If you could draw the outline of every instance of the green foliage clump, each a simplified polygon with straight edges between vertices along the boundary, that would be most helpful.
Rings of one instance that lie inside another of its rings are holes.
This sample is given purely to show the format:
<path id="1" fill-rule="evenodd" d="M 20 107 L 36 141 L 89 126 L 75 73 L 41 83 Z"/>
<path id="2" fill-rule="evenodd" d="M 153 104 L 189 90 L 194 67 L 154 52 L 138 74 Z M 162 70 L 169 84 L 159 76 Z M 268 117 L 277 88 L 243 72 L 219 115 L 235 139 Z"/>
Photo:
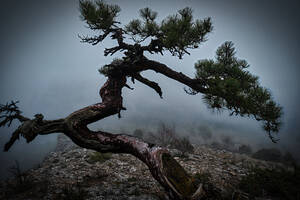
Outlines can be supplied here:
<path id="1" fill-rule="evenodd" d="M 140 15 L 143 21 L 139 20 L 140 19 L 135 19 L 129 22 L 129 24 L 125 26 L 125 29 L 128 34 L 132 36 L 132 38 L 135 42 L 139 43 L 145 40 L 146 38 L 159 35 L 159 26 L 155 21 L 155 20 L 157 16 L 157 12 L 150 10 L 152 9 L 146 8 L 142 8 L 144 9 L 140 9 Z"/>
<path id="2" fill-rule="evenodd" d="M 207 34 L 211 32 L 213 28 L 210 18 L 200 19 L 193 20 L 192 8 L 186 8 L 179 10 L 177 14 L 169 16 L 159 23 L 155 21 L 158 13 L 148 8 L 144 8 L 139 11 L 141 19 L 134 19 L 122 28 L 120 24 L 116 19 L 120 10 L 119 6 L 107 4 L 103 1 L 98 1 L 92 2 L 88 0 L 80 0 L 80 10 L 82 19 L 87 23 L 90 29 L 96 31 L 97 35 L 93 37 L 81 37 L 82 42 L 92 43 L 94 45 L 102 41 L 108 36 L 117 41 L 117 46 L 104 49 L 104 56 L 111 55 L 119 51 L 124 51 L 123 61 L 129 65 L 133 65 L 145 58 L 144 52 L 163 54 L 164 51 L 169 51 L 173 56 L 177 56 L 181 59 L 184 54 L 189 54 L 188 50 L 198 48 L 201 43 L 205 41 Z M 190 88 L 187 93 L 192 94 L 203 93 L 203 98 L 208 107 L 214 109 L 221 110 L 225 109 L 230 111 L 230 115 L 237 115 L 251 117 L 262 122 L 263 128 L 273 142 L 277 141 L 273 134 L 279 131 L 281 124 L 282 109 L 273 99 L 270 91 L 260 85 L 257 76 L 252 75 L 247 69 L 249 65 L 245 60 L 239 59 L 235 56 L 236 52 L 232 42 L 226 42 L 217 49 L 215 59 L 206 59 L 198 61 L 195 65 L 196 71 L 195 79 L 191 80 L 187 77 L 181 76 Z M 125 74 L 130 76 L 135 73 L 139 73 L 139 70 L 133 72 L 123 67 L 112 63 L 101 68 L 99 72 L 105 76 Z M 146 85 L 157 88 L 157 84 L 143 80 Z M 126 35 L 134 42 L 133 44 L 125 42 Z M 141 71 L 148 70 L 146 66 Z M 163 74 L 167 72 L 163 70 Z M 142 45 L 147 42 L 147 45 Z"/>
<path id="3" fill-rule="evenodd" d="M 279 149 L 273 148 L 268 149 L 262 148 L 264 149 L 261 149 L 256 152 L 252 155 L 252 157 L 258 159 L 263 160 L 276 162 L 280 162 L 282 159 L 282 154 Z"/>
<path id="4" fill-rule="evenodd" d="M 122 65 L 120 64 L 124 61 L 121 59 L 115 59 L 110 63 L 112 64 L 106 65 L 105 65 L 99 69 L 98 70 L 99 73 L 107 77 L 114 74 L 121 73 L 122 69 Z"/>
<path id="5" fill-rule="evenodd" d="M 139 43 L 150 37 L 157 41 L 156 46 L 159 42 L 158 48 L 164 49 L 170 51 L 173 56 L 177 56 L 181 59 L 185 53 L 189 54 L 187 51 L 188 48 L 198 48 L 198 45 L 206 40 L 205 36 L 212 31 L 211 19 L 207 18 L 203 20 L 197 20 L 193 21 L 192 9 L 188 7 L 179 10 L 177 14 L 168 17 L 161 22 L 161 24 L 156 23 L 155 20 L 157 16 L 157 12 L 155 12 L 148 8 L 140 9 L 140 15 L 143 20 L 135 19 L 133 20 L 127 25 L 125 27 L 126 32 L 131 35 L 133 40 L 138 43 Z"/>
<path id="6" fill-rule="evenodd" d="M 93 2 L 86 0 L 81 0 L 80 5 L 81 19 L 86 22 L 91 30 L 100 31 L 100 35 L 92 37 L 81 37 L 82 41 L 85 42 L 92 43 L 93 45 L 97 44 L 106 38 L 110 34 L 112 34 L 112 39 L 118 39 L 119 46 L 121 44 L 122 48 L 118 48 L 114 49 L 117 51 L 123 48 L 133 50 L 133 47 L 149 38 L 151 39 L 151 42 L 146 49 L 151 53 L 153 52 L 162 54 L 163 51 L 168 50 L 173 56 L 177 56 L 181 59 L 184 54 L 190 54 L 186 49 L 193 48 L 198 48 L 198 45 L 206 40 L 205 36 L 212 31 L 212 26 L 211 19 L 207 18 L 202 20 L 193 20 L 192 9 L 187 7 L 178 11 L 178 14 L 170 16 L 163 20 L 160 24 L 156 22 L 157 12 L 153 11 L 149 8 L 144 8 L 139 11 L 141 19 L 134 19 L 122 28 L 118 25 L 121 23 L 115 20 L 121 10 L 119 6 L 106 4 L 104 1 L 97 1 Z M 120 39 L 122 34 L 129 35 L 135 44 L 131 46 L 126 44 Z"/>
<path id="7" fill-rule="evenodd" d="M 115 22 L 115 17 L 116 19 L 117 15 L 121 10 L 119 6 L 115 5 L 110 5 L 103 2 L 105 1 L 99 1 L 93 2 L 85 0 L 81 0 L 80 3 L 80 9 L 81 17 L 88 25 L 90 29 L 95 30 L 99 30 L 108 31 Z"/>
<path id="8" fill-rule="evenodd" d="M 273 169 L 263 169 L 257 168 L 252 170 L 252 172 L 242 179 L 238 187 L 243 191 L 249 193 L 250 198 L 259 197 L 276 197 L 280 199 L 293 200 L 298 200 L 300 197 L 300 168 L 298 165 L 294 171 L 290 171 L 280 170 L 280 171 Z"/>
<path id="9" fill-rule="evenodd" d="M 231 111 L 230 115 L 252 116 L 257 120 L 263 122 L 263 127 L 268 133 L 273 142 L 276 142 L 275 138 L 271 135 L 271 132 L 278 132 L 281 124 L 280 120 L 282 113 L 282 108 L 274 102 L 269 91 L 259 85 L 258 77 L 251 74 L 247 71 L 245 69 L 249 67 L 246 61 L 236 58 L 235 53 L 235 49 L 232 42 L 226 42 L 218 48 L 216 55 L 216 61 L 207 59 L 198 61 L 195 65 L 196 71 L 195 78 L 204 85 L 206 91 L 203 98 L 205 102 L 210 108 L 219 110 L 224 109 Z"/>
<path id="10" fill-rule="evenodd" d="M 87 162 L 93 164 L 97 162 L 103 163 L 104 162 L 107 160 L 111 159 L 112 157 L 112 153 L 104 153 L 98 152 L 94 152 L 88 155 L 90 156 L 88 157 Z"/>
<path id="11" fill-rule="evenodd" d="M 192 9 L 187 7 L 178 11 L 179 15 L 178 14 L 170 16 L 166 19 L 162 21 L 161 27 L 161 31 L 163 36 L 162 42 L 166 48 L 173 54 L 171 55 L 179 56 L 181 59 L 183 54 L 187 53 L 186 48 L 198 48 L 198 44 L 206 40 L 205 35 L 212 31 L 211 19 L 207 18 L 203 20 L 197 20 L 193 23 Z"/>

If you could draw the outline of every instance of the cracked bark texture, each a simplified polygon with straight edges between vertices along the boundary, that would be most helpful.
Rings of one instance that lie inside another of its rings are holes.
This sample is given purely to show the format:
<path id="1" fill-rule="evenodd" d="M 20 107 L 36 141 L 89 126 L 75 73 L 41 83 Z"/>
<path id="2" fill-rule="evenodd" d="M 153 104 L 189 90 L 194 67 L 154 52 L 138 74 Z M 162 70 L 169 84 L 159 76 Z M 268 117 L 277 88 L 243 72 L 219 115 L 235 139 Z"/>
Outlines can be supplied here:
<path id="1" fill-rule="evenodd" d="M 102 67 L 99 72 L 108 78 L 100 91 L 102 102 L 75 111 L 65 118 L 54 120 L 44 120 L 43 114 L 36 114 L 34 119 L 23 117 L 15 102 L 0 106 L 0 119 L 5 118 L 0 123 L 0 127 L 11 123 L 15 118 L 22 123 L 13 133 L 9 141 L 3 150 L 8 151 L 21 134 L 29 143 L 38 135 L 42 135 L 60 132 L 68 136 L 73 142 L 82 147 L 95 150 L 100 152 L 127 153 L 137 157 L 147 165 L 152 175 L 164 188 L 171 199 L 199 199 L 206 195 L 201 185 L 196 185 L 194 180 L 170 155 L 166 149 L 143 141 L 138 138 L 123 134 L 114 134 L 100 131 L 96 132 L 89 130 L 87 125 L 112 115 L 116 114 L 121 118 L 121 111 L 126 109 L 122 104 L 122 88 L 131 88 L 126 84 L 127 78 L 131 78 L 132 82 L 136 80 L 151 88 L 162 98 L 162 91 L 159 84 L 142 76 L 141 72 L 149 70 L 159 73 L 188 87 L 185 91 L 189 94 L 195 94 L 200 93 L 204 95 L 206 102 L 212 109 L 227 109 L 236 115 L 252 117 L 263 122 L 263 126 L 272 141 L 276 142 L 271 132 L 278 132 L 281 123 L 280 118 L 282 114 L 281 107 L 272 100 L 271 95 L 267 90 L 260 86 L 257 77 L 244 70 L 248 65 L 246 61 L 235 58 L 235 50 L 232 42 L 226 42 L 218 48 L 216 60 L 201 60 L 195 65 L 196 71 L 195 78 L 191 78 L 180 72 L 176 72 L 164 64 L 146 58 L 143 52 L 163 54 L 166 50 L 181 59 L 183 55 L 189 54 L 188 49 L 197 49 L 201 43 L 206 42 L 206 35 L 212 31 L 212 26 L 210 18 L 193 21 L 192 8 L 185 8 L 178 11 L 179 15 L 170 16 L 163 20 L 161 25 L 155 24 L 156 13 L 147 8 L 139 10 L 145 27 L 141 27 L 137 21 L 130 22 L 124 29 L 120 27 L 120 22 L 116 21 L 120 8 L 116 5 L 110 5 L 102 1 L 93 2 L 88 0 L 81 0 L 79 4 L 82 20 L 86 22 L 89 28 L 98 33 L 93 37 L 81 37 L 81 41 L 95 45 L 101 42 L 108 36 L 117 42 L 117 46 L 104 49 L 104 56 L 113 55 L 117 52 L 124 52 L 124 57 Z M 129 43 L 123 39 L 130 35 L 134 43 Z M 140 43 L 147 39 L 151 40 L 145 47 Z M 142 39 L 138 42 L 132 36 L 139 35 Z"/>
<path id="2" fill-rule="evenodd" d="M 115 134 L 99 131 L 95 132 L 88 129 L 87 125 L 94 122 L 115 114 L 120 114 L 120 111 L 125 109 L 122 104 L 122 88 L 126 86 L 126 75 L 122 75 L 110 76 L 100 90 L 100 94 L 102 102 L 83 108 L 72 113 L 65 118 L 54 120 L 44 120 L 42 114 L 37 114 L 34 119 L 28 119 L 19 114 L 23 120 L 22 123 L 13 134 L 10 141 L 5 146 L 5 151 L 8 151 L 9 149 L 20 135 L 24 137 L 29 142 L 33 140 L 37 135 L 42 135 L 60 132 L 65 134 L 75 143 L 81 147 L 94 150 L 100 152 L 125 153 L 135 156 L 147 165 L 153 177 L 162 185 L 170 199 L 198 199 L 204 195 L 204 191 L 202 189 L 202 185 L 197 185 L 193 178 L 187 173 L 177 161 L 172 158 L 167 149 L 146 142 L 138 138 L 124 134 Z M 138 80 L 142 80 L 139 76 Z"/>

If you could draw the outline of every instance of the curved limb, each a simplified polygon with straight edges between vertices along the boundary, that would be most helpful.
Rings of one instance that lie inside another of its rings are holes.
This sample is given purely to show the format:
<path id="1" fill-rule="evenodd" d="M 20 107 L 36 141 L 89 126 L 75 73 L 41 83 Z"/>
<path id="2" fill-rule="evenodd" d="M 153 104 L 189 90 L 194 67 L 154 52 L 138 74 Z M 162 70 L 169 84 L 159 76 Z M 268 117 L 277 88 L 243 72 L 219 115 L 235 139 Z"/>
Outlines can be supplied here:
<path id="1" fill-rule="evenodd" d="M 138 158 L 147 165 L 152 175 L 164 188 L 171 200 L 172 199 L 199 199 L 206 194 L 202 189 L 202 185 L 197 185 L 193 178 L 187 173 L 177 161 L 172 158 L 167 149 L 150 144 L 132 136 L 123 134 L 113 134 L 99 131 L 95 132 L 90 131 L 85 125 L 81 126 L 77 126 L 73 127 L 72 132 L 66 133 L 73 141 L 73 142 L 82 147 L 92 149 L 100 152 L 127 153 L 133 155 Z"/>
<path id="2" fill-rule="evenodd" d="M 103 100 L 102 103 L 89 106 L 71 114 L 65 119 L 67 128 L 65 134 L 70 137 L 73 142 L 82 147 L 95 150 L 101 152 L 126 153 L 136 156 L 147 165 L 153 177 L 164 187 L 171 199 L 192 199 L 204 195 L 201 185 L 198 187 L 192 177 L 188 175 L 184 169 L 173 159 L 165 148 L 159 147 L 145 142 L 137 138 L 128 135 L 120 134 L 113 134 L 99 131 L 97 132 L 90 131 L 87 127 L 88 124 L 119 112 L 122 107 L 121 89 L 126 85 L 126 77 L 119 77 L 117 78 L 110 78 L 100 90 L 100 94 Z"/>
<path id="3" fill-rule="evenodd" d="M 173 70 L 166 65 L 162 63 L 152 60 L 147 59 L 145 56 L 143 56 L 135 61 L 134 64 L 129 61 L 123 60 L 122 62 L 106 65 L 100 70 L 106 73 L 100 72 L 107 76 L 117 74 L 121 72 L 125 75 L 133 78 L 133 80 L 136 79 L 158 92 L 160 91 L 158 84 L 143 77 L 139 73 L 143 71 L 151 70 L 166 76 L 167 77 L 177 81 L 189 87 L 194 91 L 198 93 L 202 93 L 204 94 L 208 92 L 206 88 L 206 84 L 203 80 L 191 78 L 180 72 Z"/>
<path id="4" fill-rule="evenodd" d="M 8 151 L 15 142 L 18 138 L 19 139 L 20 135 L 26 139 L 27 143 L 28 143 L 35 139 L 35 138 L 38 134 L 43 135 L 52 133 L 63 132 L 64 130 L 64 119 L 52 120 L 43 120 L 43 115 L 41 114 L 37 114 L 34 119 L 29 119 L 23 122 L 13 133 L 9 141 L 5 144 L 4 149 L 4 151 Z"/>
<path id="5" fill-rule="evenodd" d="M 87 125 L 111 115 L 118 114 L 123 107 L 122 104 L 121 90 L 126 84 L 126 76 L 119 76 L 117 77 L 109 77 L 107 81 L 101 89 L 100 94 L 102 99 L 102 103 L 95 104 L 81 109 L 72 113 L 64 119 L 52 120 L 44 120 L 41 114 L 36 115 L 34 119 L 28 120 L 22 123 L 12 136 L 10 140 L 5 147 L 5 151 L 9 149 L 20 135 L 26 138 L 28 142 L 32 141 L 39 133 L 41 135 L 61 132 L 67 135 L 73 142 L 82 147 L 95 150 L 100 152 L 127 153 L 135 156 L 145 163 L 148 167 L 152 175 L 164 188 L 171 199 L 194 199 L 204 195 L 204 191 L 202 189 L 202 185 L 198 186 L 192 177 L 172 158 L 167 149 L 150 144 L 132 136 L 121 134 L 113 134 L 105 132 L 94 132 L 88 129 Z"/>
<path id="6" fill-rule="evenodd" d="M 220 81 L 225 87 L 219 87 L 213 82 L 200 78 L 191 78 L 180 72 L 177 72 L 173 70 L 166 65 L 156 61 L 150 60 L 144 57 L 135 63 L 133 67 L 128 65 L 122 69 L 129 74 L 135 73 L 147 70 L 152 70 L 174 80 L 175 80 L 189 87 L 189 90 L 185 89 L 186 93 L 193 95 L 200 93 L 204 94 L 205 99 L 210 107 L 214 109 L 219 109 L 223 108 L 226 109 L 234 114 L 242 116 L 252 117 L 258 121 L 262 121 L 263 128 L 267 133 L 272 142 L 276 143 L 278 141 L 272 133 L 276 134 L 279 130 L 281 123 L 282 107 L 274 102 L 270 93 L 264 88 L 259 85 L 256 77 L 250 74 L 246 71 L 242 71 L 242 69 L 238 68 L 240 70 L 238 74 L 243 74 L 243 78 L 237 77 L 234 70 L 228 76 L 230 77 L 225 80 Z M 234 80 L 242 86 L 238 89 L 230 88 L 231 80 Z M 236 60 L 241 66 L 239 67 L 244 67 L 246 61 Z M 248 80 L 249 84 L 243 85 L 243 82 L 247 82 Z M 224 68 L 231 68 L 224 65 Z"/>
<path id="7" fill-rule="evenodd" d="M 11 147 L 18 138 L 19 140 L 19 137 L 21 133 L 20 128 L 17 128 L 12 134 L 12 135 L 9 141 L 5 144 L 4 149 L 5 152 L 7 152 Z"/>
<path id="8" fill-rule="evenodd" d="M 138 73 L 134 75 L 133 74 L 132 78 L 137 80 L 153 89 L 158 93 L 161 98 L 162 98 L 162 91 L 159 85 L 157 85 L 159 84 L 153 81 L 151 81 L 145 78 Z"/>
<path id="9" fill-rule="evenodd" d="M 177 81 L 189 87 L 198 92 L 202 93 L 206 93 L 205 83 L 200 80 L 191 78 L 187 76 L 181 72 L 176 72 L 178 71 L 173 70 L 166 65 L 162 63 L 153 60 L 145 59 L 147 58 L 140 60 L 136 65 L 139 71 L 140 70 L 152 70 L 156 72 L 164 75 L 167 77 Z"/>

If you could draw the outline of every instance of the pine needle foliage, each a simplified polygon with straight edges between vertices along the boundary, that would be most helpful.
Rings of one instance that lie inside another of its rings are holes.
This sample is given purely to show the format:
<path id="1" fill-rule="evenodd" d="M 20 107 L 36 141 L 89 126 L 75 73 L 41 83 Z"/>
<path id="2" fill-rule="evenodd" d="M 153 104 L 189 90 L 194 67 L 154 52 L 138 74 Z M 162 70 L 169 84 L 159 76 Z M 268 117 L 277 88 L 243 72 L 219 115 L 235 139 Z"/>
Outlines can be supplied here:
<path id="1" fill-rule="evenodd" d="M 87 23 L 90 29 L 95 30 L 101 30 L 106 31 L 104 30 L 109 30 L 114 23 L 116 23 L 115 19 L 117 15 L 121 10 L 119 6 L 115 5 L 109 5 L 105 3 L 102 1 L 90 2 L 92 1 L 80 1 L 80 10 L 82 19 Z"/>
<path id="2" fill-rule="evenodd" d="M 161 90 L 157 83 L 141 77 L 140 72 L 150 69 L 146 67 L 144 69 L 140 68 L 133 72 L 127 67 L 138 63 L 142 63 L 147 59 L 143 52 L 158 53 L 162 54 L 166 51 L 170 52 L 172 56 L 176 56 L 182 60 L 184 54 L 190 54 L 187 50 L 198 48 L 198 46 L 207 40 L 207 36 L 213 29 L 212 23 L 210 18 L 200 19 L 193 20 L 193 12 L 191 8 L 187 7 L 180 10 L 176 14 L 168 16 L 160 22 L 157 22 L 158 13 L 148 8 L 139 9 L 139 19 L 133 19 L 129 23 L 122 27 L 120 22 L 116 21 L 120 10 L 120 6 L 107 4 L 103 1 L 97 1 L 83 0 L 79 2 L 82 20 L 86 22 L 89 28 L 97 33 L 95 37 L 81 37 L 82 41 L 96 45 L 108 36 L 117 41 L 118 45 L 104 50 L 105 56 L 124 51 L 125 56 L 120 59 L 115 60 L 110 64 L 103 66 L 99 71 L 102 75 L 109 76 L 125 73 L 124 70 L 132 78 L 133 82 L 136 77 L 145 84 L 161 94 Z M 277 141 L 272 133 L 277 133 L 281 125 L 282 108 L 275 102 L 269 90 L 261 86 L 257 76 L 251 74 L 247 69 L 249 65 L 245 60 L 237 58 L 233 42 L 227 41 L 217 49 L 215 59 L 209 59 L 199 60 L 195 65 L 196 72 L 194 80 L 187 80 L 187 77 L 182 74 L 178 76 L 174 75 L 166 75 L 172 78 L 176 76 L 182 80 L 184 79 L 183 83 L 190 87 L 186 92 L 194 95 L 202 92 L 204 101 L 209 107 L 215 110 L 226 110 L 230 111 L 230 115 L 235 115 L 251 117 L 262 122 L 263 129 L 266 131 L 273 142 Z M 159 71 L 165 73 L 175 73 L 166 69 Z M 128 65 L 125 69 L 123 64 Z"/>
<path id="3" fill-rule="evenodd" d="M 198 48 L 199 44 L 206 41 L 206 35 L 213 30 L 211 19 L 207 18 L 202 20 L 193 20 L 192 8 L 187 7 L 178 11 L 178 14 L 172 15 L 161 21 L 160 23 L 156 22 L 157 12 L 153 11 L 149 8 L 144 8 L 139 10 L 140 19 L 133 19 L 128 24 L 123 27 L 117 26 L 121 23 L 115 20 L 121 10 L 119 6 L 106 4 L 104 1 L 96 1 L 94 2 L 86 0 L 82 0 L 80 3 L 81 20 L 85 21 L 90 29 L 96 31 L 100 31 L 100 35 L 96 35 L 95 37 L 81 37 L 82 41 L 90 43 L 94 45 L 99 43 L 112 32 L 112 39 L 117 39 L 114 35 L 116 31 L 120 31 L 136 44 L 139 44 L 149 38 L 152 42 L 151 44 L 152 48 L 147 49 L 151 53 L 163 53 L 163 51 L 169 51 L 173 56 L 177 56 L 181 59 L 184 54 L 189 54 L 188 49 Z"/>
<path id="4" fill-rule="evenodd" d="M 263 121 L 263 129 L 269 133 L 274 132 L 278 132 L 281 124 L 280 119 L 282 112 L 282 108 L 273 101 L 271 94 L 267 89 L 260 86 L 259 84 L 258 77 L 251 74 L 246 70 L 249 66 L 245 60 L 241 60 L 235 57 L 236 52 L 232 42 L 225 42 L 216 50 L 216 60 L 210 60 L 207 59 L 198 61 L 195 65 L 196 73 L 194 78 L 201 80 L 201 82 L 205 82 L 205 86 L 208 92 L 202 97 L 209 108 L 220 110 L 223 109 L 227 109 L 230 111 L 230 115 L 236 115 L 252 117 L 259 121 Z M 275 142 L 275 138 L 270 138 Z"/>

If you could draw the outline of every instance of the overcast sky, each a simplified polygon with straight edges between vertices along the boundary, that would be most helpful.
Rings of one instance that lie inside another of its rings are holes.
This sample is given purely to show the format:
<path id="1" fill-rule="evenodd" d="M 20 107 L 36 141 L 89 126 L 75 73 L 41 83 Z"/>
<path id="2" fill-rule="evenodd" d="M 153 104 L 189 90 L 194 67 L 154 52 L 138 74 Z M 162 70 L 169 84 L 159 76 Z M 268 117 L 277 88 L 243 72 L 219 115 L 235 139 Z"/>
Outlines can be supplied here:
<path id="1" fill-rule="evenodd" d="M 64 117 L 77 109 L 101 101 L 97 93 L 106 79 L 96 71 L 103 65 L 110 63 L 113 58 L 123 55 L 118 53 L 112 57 L 103 57 L 103 47 L 110 47 L 115 44 L 108 39 L 103 43 L 97 46 L 81 43 L 78 34 L 93 34 L 86 27 L 79 17 L 78 0 L 63 1 L 55 0 L 29 0 L 25 1 L 9 0 L 2 0 L 0 8 L 0 68 L 0 103 L 4 103 L 10 100 L 20 100 L 19 106 L 26 116 L 31 117 L 37 113 L 43 113 L 46 119 L 52 119 Z M 279 134 L 281 140 L 278 146 L 282 149 L 295 152 L 300 143 L 300 138 L 298 118 L 299 109 L 298 102 L 300 94 L 299 77 L 300 24 L 299 7 L 297 1 L 285 0 L 276 1 L 268 0 L 227 1 L 207 0 L 115 0 L 110 2 L 120 5 L 122 10 L 118 19 L 124 24 L 137 17 L 139 8 L 149 7 L 158 12 L 159 20 L 187 6 L 192 7 L 195 18 L 211 17 L 214 28 L 213 32 L 209 34 L 208 41 L 201 45 L 199 49 L 191 51 L 191 56 L 185 55 L 182 61 L 166 53 L 165 56 L 154 55 L 148 56 L 192 77 L 194 73 L 194 64 L 198 59 L 214 58 L 217 47 L 226 41 L 234 42 L 237 52 L 237 56 L 248 61 L 250 65 L 250 72 L 260 77 L 260 83 L 271 90 L 275 100 L 284 108 L 283 127 Z M 155 73 L 148 72 L 144 75 L 160 83 L 163 91 L 164 99 L 160 99 L 154 91 L 140 84 L 130 85 L 136 89 L 132 90 L 123 89 L 124 104 L 128 110 L 122 113 L 122 117 L 119 121 L 115 115 L 92 125 L 91 128 L 109 130 L 120 132 L 131 131 L 135 128 L 153 129 L 160 121 L 176 125 L 182 131 L 201 125 L 213 127 L 219 132 L 235 135 L 243 142 L 249 141 L 258 145 L 272 145 L 266 134 L 261 129 L 261 124 L 252 119 L 229 117 L 227 112 L 221 113 L 213 113 L 204 106 L 201 95 L 189 96 L 183 90 L 184 86 Z M 25 168 L 39 162 L 44 154 L 55 147 L 55 136 L 41 136 L 31 144 L 25 144 L 24 139 L 14 145 L 9 153 L 0 153 L 1 166 L 0 171 L 2 177 L 6 169 L 15 160 L 21 162 Z M 1 149 L 12 131 L 19 124 L 15 123 L 11 128 L 0 128 L 0 145 Z"/>

